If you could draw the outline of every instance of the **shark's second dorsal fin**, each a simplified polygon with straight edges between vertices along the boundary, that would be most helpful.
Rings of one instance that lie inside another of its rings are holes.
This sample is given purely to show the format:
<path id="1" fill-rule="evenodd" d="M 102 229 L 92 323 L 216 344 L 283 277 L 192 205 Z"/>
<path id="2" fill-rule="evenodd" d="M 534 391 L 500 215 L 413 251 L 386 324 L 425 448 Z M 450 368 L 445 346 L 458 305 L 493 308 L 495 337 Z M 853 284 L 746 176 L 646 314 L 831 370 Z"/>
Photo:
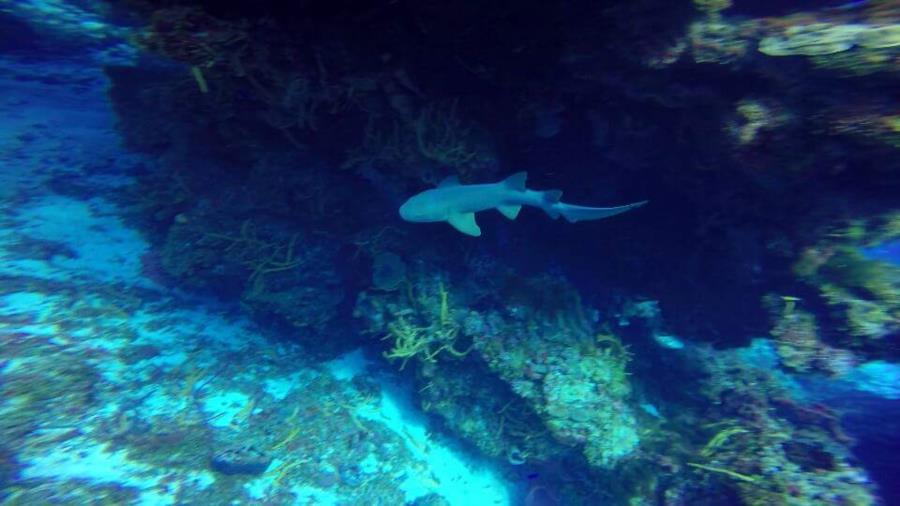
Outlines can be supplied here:
<path id="1" fill-rule="evenodd" d="M 460 186 L 461 184 L 457 175 L 450 175 L 439 182 L 437 186 L 438 188 L 456 186 Z"/>
<path id="2" fill-rule="evenodd" d="M 504 185 L 511 189 L 520 190 L 524 191 L 526 187 L 527 172 L 523 171 L 521 172 L 515 173 L 503 180 Z"/>
<path id="3" fill-rule="evenodd" d="M 543 197 L 546 202 L 552 203 L 556 203 L 560 201 L 563 192 L 560 190 L 547 190 L 543 192 Z"/>
<path id="4" fill-rule="evenodd" d="M 452 214 L 447 218 L 448 223 L 462 233 L 472 236 L 480 236 L 481 232 L 480 228 L 476 222 L 474 213 L 458 213 L 456 214 Z"/>

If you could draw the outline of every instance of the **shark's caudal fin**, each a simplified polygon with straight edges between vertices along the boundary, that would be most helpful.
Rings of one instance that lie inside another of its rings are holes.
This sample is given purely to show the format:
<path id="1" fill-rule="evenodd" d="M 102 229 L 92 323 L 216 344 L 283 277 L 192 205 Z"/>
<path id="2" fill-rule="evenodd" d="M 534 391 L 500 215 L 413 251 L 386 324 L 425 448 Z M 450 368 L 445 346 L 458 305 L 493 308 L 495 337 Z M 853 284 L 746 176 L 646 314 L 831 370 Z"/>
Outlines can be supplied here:
<path id="1" fill-rule="evenodd" d="M 560 216 L 564 217 L 568 221 L 573 223 L 578 221 L 595 220 L 605 218 L 619 214 L 644 205 L 647 201 L 639 202 L 621 206 L 605 208 L 581 206 L 566 204 L 561 202 L 557 202 L 545 208 L 545 211 L 554 219 Z"/>

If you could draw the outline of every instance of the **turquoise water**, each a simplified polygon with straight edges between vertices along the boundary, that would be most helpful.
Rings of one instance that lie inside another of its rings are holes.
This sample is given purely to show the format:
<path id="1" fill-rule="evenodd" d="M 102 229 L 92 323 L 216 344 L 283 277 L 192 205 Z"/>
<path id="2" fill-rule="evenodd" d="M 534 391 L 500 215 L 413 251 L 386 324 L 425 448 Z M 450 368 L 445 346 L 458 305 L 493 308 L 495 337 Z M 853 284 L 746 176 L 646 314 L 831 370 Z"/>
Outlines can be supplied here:
<path id="1" fill-rule="evenodd" d="M 280 505 L 473 505 L 894 504 L 900 400 L 898 285 L 896 142 L 858 122 L 880 108 L 853 101 L 855 117 L 804 130 L 798 117 L 816 121 L 839 100 L 856 100 L 853 77 L 816 74 L 818 67 L 765 66 L 767 52 L 749 54 L 763 39 L 804 59 L 802 44 L 757 18 L 795 24 L 800 7 L 841 28 L 814 35 L 840 38 L 835 54 L 860 50 L 894 57 L 898 13 L 867 3 L 781 8 L 697 1 L 651 13 L 610 4 L 596 12 L 577 1 L 500 7 L 469 4 L 452 13 L 430 4 L 259 6 L 193 3 L 194 11 L 157 4 L 59 1 L 0 2 L 0 285 L 0 500 L 3 504 Z M 597 40 L 580 9 L 591 10 L 598 23 L 642 18 L 666 30 L 613 25 Z M 403 201 L 442 182 L 438 191 L 411 221 L 397 213 Z M 814 108 L 778 91 L 786 81 L 812 90 Z M 897 72 L 880 69 L 869 85 L 885 107 L 896 104 L 879 91 Z M 504 178 L 526 169 L 528 193 Z M 626 213 L 569 207 L 610 208 L 647 200 Z M 846 159 L 860 160 L 855 177 L 838 166 Z M 829 96 L 809 76 L 834 80 Z M 464 195 L 469 184 L 482 184 L 479 196 Z M 475 215 L 458 203 L 479 200 Z"/>

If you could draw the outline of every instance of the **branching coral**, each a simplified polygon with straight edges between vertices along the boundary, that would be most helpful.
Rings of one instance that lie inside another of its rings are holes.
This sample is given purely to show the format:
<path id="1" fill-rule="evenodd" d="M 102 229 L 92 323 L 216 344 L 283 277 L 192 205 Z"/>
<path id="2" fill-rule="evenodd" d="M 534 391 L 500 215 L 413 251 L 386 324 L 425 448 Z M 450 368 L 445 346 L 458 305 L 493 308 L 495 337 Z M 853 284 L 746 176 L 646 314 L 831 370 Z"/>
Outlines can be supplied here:
<path id="1" fill-rule="evenodd" d="M 710 472 L 722 474 L 734 479 L 751 483 L 758 482 L 756 477 L 736 472 L 725 468 L 696 463 L 692 462 L 688 462 L 686 465 Z"/>
<path id="2" fill-rule="evenodd" d="M 150 18 L 150 25 L 141 42 L 150 50 L 161 52 L 174 59 L 188 64 L 196 68 L 209 68 L 216 64 L 225 62 L 227 54 L 234 46 L 245 43 L 248 38 L 243 26 L 226 22 L 213 17 L 195 7 L 172 7 L 155 11 Z"/>
<path id="3" fill-rule="evenodd" d="M 239 125 L 255 119 L 279 131 L 290 144 L 299 149 L 305 149 L 304 136 L 319 130 L 324 115 L 333 115 L 353 109 L 361 110 L 365 94 L 374 92 L 378 88 L 369 84 L 370 79 L 326 68 L 325 62 L 333 63 L 329 50 L 321 46 L 295 44 L 294 33 L 278 29 L 271 21 L 234 21 L 216 18 L 196 7 L 172 7 L 154 10 L 142 41 L 146 48 L 190 66 L 190 73 L 198 89 L 207 96 L 205 103 L 212 104 L 219 123 L 218 129 L 221 133 L 230 128 L 240 129 Z M 246 106 L 245 96 L 253 95 L 253 109 L 243 111 L 250 113 L 240 119 L 235 109 Z"/>
<path id="4" fill-rule="evenodd" d="M 422 110 L 415 123 L 415 129 L 417 145 L 421 154 L 426 158 L 448 167 L 459 168 L 472 161 L 478 154 L 466 144 L 466 137 L 471 132 L 471 128 L 464 125 L 457 114 L 458 103 L 454 101 L 447 106 L 431 105 Z"/>
<path id="5" fill-rule="evenodd" d="M 452 169 L 464 180 L 473 179 L 478 171 L 486 169 L 493 164 L 493 160 L 483 145 L 479 144 L 479 137 L 476 133 L 473 123 L 465 120 L 458 111 L 458 101 L 447 103 L 433 103 L 422 108 L 413 125 L 416 146 L 420 155 L 425 159 L 444 167 Z"/>
<path id="6" fill-rule="evenodd" d="M 383 355 L 390 359 L 401 359 L 401 371 L 410 359 L 416 358 L 426 363 L 435 363 L 438 356 L 444 351 L 453 357 L 462 358 L 468 354 L 471 348 L 459 352 L 454 346 L 459 334 L 459 326 L 451 317 L 447 293 L 442 282 L 438 286 L 437 302 L 432 297 L 424 296 L 418 300 L 420 309 L 413 316 L 423 324 L 421 325 L 412 324 L 404 315 L 400 315 L 392 322 L 387 325 L 388 334 L 384 339 L 393 339 L 393 347 Z"/>
<path id="7" fill-rule="evenodd" d="M 209 233 L 205 237 L 226 242 L 224 253 L 232 255 L 237 261 L 249 269 L 250 273 L 248 281 L 252 293 L 258 293 L 264 289 L 264 277 L 269 274 L 289 270 L 301 265 L 302 259 L 296 258 L 294 249 L 298 238 L 296 234 L 291 237 L 287 244 L 261 239 L 253 224 L 249 219 L 242 223 L 238 236 L 214 233 Z"/>
<path id="8" fill-rule="evenodd" d="M 731 426 L 720 430 L 715 434 L 699 452 L 701 456 L 710 457 L 721 447 L 726 444 L 729 439 L 734 436 L 747 433 L 748 430 L 739 426 Z"/>

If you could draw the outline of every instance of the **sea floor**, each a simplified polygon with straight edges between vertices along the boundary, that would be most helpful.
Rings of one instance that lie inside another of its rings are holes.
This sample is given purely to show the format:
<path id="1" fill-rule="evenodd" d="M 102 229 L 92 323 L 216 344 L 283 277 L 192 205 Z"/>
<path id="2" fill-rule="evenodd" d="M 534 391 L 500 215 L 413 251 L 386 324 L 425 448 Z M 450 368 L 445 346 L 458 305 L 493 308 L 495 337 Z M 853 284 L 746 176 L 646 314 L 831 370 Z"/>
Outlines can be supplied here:
<path id="1" fill-rule="evenodd" d="M 288 336 L 258 327 L 235 307 L 185 294 L 156 282 L 147 242 L 128 225 L 115 201 L 137 171 L 152 170 L 154 161 L 122 149 L 106 94 L 106 81 L 100 70 L 74 65 L 0 60 L 0 251 L 0 500 L 4 504 L 342 504 L 392 504 L 509 505 L 510 487 L 495 470 L 430 432 L 424 417 L 411 406 L 409 394 L 382 364 L 357 351 L 328 362 L 310 360 Z"/>

